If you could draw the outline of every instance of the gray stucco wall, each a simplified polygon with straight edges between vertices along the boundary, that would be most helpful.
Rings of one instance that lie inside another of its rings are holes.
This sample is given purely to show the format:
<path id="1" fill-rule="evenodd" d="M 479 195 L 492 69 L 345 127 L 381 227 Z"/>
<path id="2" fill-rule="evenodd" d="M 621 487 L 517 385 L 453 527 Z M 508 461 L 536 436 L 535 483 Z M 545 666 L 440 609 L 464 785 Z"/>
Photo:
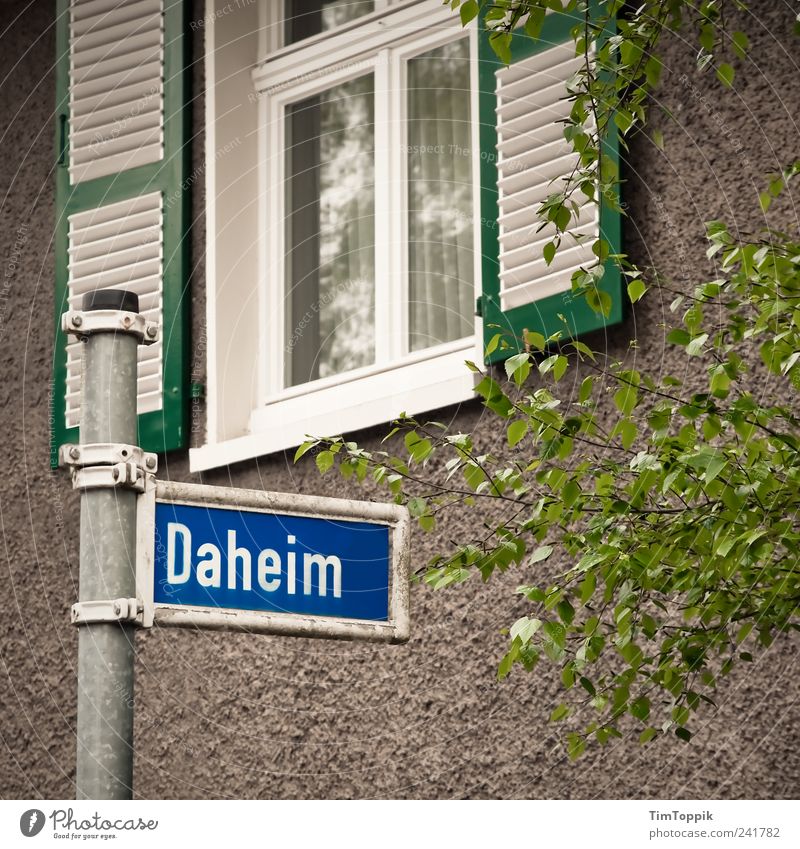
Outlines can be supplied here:
<path id="1" fill-rule="evenodd" d="M 558 685 L 546 667 L 496 683 L 494 669 L 506 643 L 498 631 L 526 611 L 512 589 L 526 578 L 523 569 L 500 580 L 437 593 L 418 587 L 413 594 L 413 638 L 404 648 L 176 631 L 141 633 L 138 638 L 135 792 L 143 797 L 796 797 L 800 787 L 800 683 L 797 640 L 780 640 L 753 665 L 738 669 L 719 690 L 717 710 L 704 713 L 691 746 L 669 739 L 641 750 L 633 743 L 612 743 L 571 765 L 545 719 Z M 0 288 L 0 423 L 7 465 L 0 486 L 0 794 L 4 797 L 70 797 L 74 792 L 76 633 L 68 622 L 69 605 L 77 598 L 77 499 L 62 476 L 48 469 L 48 404 L 53 332 L 53 227 L 52 132 L 54 35 L 52 2 L 4 2 L 0 44 Z M 693 72 L 693 46 L 671 39 L 661 97 L 677 121 L 655 117 L 666 138 L 666 153 L 642 138 L 633 144 L 626 195 L 632 217 L 626 224 L 627 247 L 637 261 L 658 266 L 682 285 L 689 285 L 704 266 L 702 221 L 723 215 L 744 229 L 759 225 L 756 198 L 762 175 L 796 155 L 800 106 L 791 3 L 759 0 L 743 26 L 751 37 L 756 63 L 741 67 L 734 92 L 724 94 L 712 79 Z M 343 483 L 275 455 L 205 476 L 206 482 L 333 495 L 347 495 Z M 628 322 L 593 343 L 619 356 L 637 334 L 639 367 L 683 373 L 684 363 L 664 358 L 662 321 L 667 306 L 651 296 Z M 203 375 L 202 198 L 197 193 L 193 290 L 196 378 Z M 498 439 L 476 403 L 436 413 L 462 430 L 475 426 L 488 447 Z M 192 480 L 185 455 L 175 455 L 162 464 L 164 476 Z M 413 545 L 417 565 L 433 553 L 438 539 L 417 534 Z M 440 540 L 468 532 L 472 516 L 462 516 L 440 531 Z M 199 129 L 202 88 L 198 64 L 194 128 Z M 373 446 L 382 434 L 377 430 L 358 437 Z M 797 219 L 788 201 L 782 211 Z"/>

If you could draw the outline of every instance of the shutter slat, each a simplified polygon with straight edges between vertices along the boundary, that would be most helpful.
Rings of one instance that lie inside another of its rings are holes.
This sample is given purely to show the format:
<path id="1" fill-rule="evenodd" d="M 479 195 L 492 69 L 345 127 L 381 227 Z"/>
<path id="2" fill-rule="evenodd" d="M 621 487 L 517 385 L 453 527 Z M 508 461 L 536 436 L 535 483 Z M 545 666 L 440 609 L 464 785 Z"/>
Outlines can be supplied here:
<path id="1" fill-rule="evenodd" d="M 565 86 L 565 80 L 557 80 L 546 87 L 531 90 L 529 85 L 519 97 L 506 99 L 502 98 L 498 108 L 499 124 L 501 132 L 505 122 L 514 120 L 516 118 L 529 115 L 536 110 L 553 108 L 561 102 L 569 103 L 568 96 Z"/>
<path id="2" fill-rule="evenodd" d="M 160 30 L 153 30 L 130 38 L 124 42 L 124 49 L 120 49 L 119 45 L 114 45 L 113 50 L 103 46 L 80 55 L 79 61 L 73 62 L 73 80 L 76 85 L 101 76 L 139 67 L 154 61 L 160 61 L 162 38 Z"/>
<path id="3" fill-rule="evenodd" d="M 80 262 L 100 256 L 104 254 L 132 248 L 138 245 L 142 245 L 149 241 L 157 241 L 158 237 L 156 227 L 160 227 L 160 223 L 154 226 L 148 222 L 148 227 L 135 227 L 129 231 L 124 231 L 103 239 L 91 241 L 84 241 L 69 248 L 68 253 L 75 262 Z"/>
<path id="4" fill-rule="evenodd" d="M 75 133 L 90 129 L 102 128 L 111 125 L 118 124 L 124 121 L 131 115 L 133 110 L 138 114 L 160 112 L 160 100 L 153 94 L 145 94 L 135 101 L 133 109 L 129 100 L 123 104 L 109 104 L 98 108 L 81 116 L 77 116 L 73 124 L 73 132 Z"/>
<path id="5" fill-rule="evenodd" d="M 538 52 L 532 56 L 512 64 L 497 72 L 498 84 L 498 91 L 502 86 L 512 84 L 520 79 L 528 77 L 541 71 L 546 70 L 575 56 L 575 47 L 573 42 L 566 41 L 546 50 Z"/>
<path id="6" fill-rule="evenodd" d="M 504 295 L 505 309 L 509 310 L 529 305 L 554 295 L 569 292 L 571 288 L 571 281 L 573 269 L 564 270 L 540 278 L 532 282 L 528 281 L 514 288 L 509 289 Z"/>
<path id="7" fill-rule="evenodd" d="M 145 64 L 128 69 L 106 73 L 104 68 L 101 74 L 94 75 L 85 82 L 75 83 L 71 91 L 76 102 L 76 113 L 81 114 L 80 101 L 98 96 L 109 95 L 121 87 L 127 88 L 145 83 L 150 85 L 143 90 L 147 93 L 160 91 L 160 81 L 161 63 L 158 58 Z M 129 92 L 125 95 L 130 99 Z"/>
<path id="8" fill-rule="evenodd" d="M 73 25 L 73 48 L 74 64 L 81 60 L 82 54 L 100 47 L 108 47 L 108 54 L 113 52 L 114 45 L 122 43 L 135 36 L 151 30 L 158 31 L 162 28 L 163 21 L 161 11 L 158 10 L 146 16 L 127 20 L 124 5 L 106 16 L 104 25 L 91 30 L 80 36 L 75 35 Z"/>
<path id="9" fill-rule="evenodd" d="M 85 144 L 91 147 L 98 147 L 109 144 L 116 140 L 124 127 L 126 138 L 131 141 L 137 134 L 150 130 L 160 135 L 161 129 L 161 118 L 160 109 L 157 108 L 149 112 L 143 112 L 129 119 L 124 123 L 118 122 L 102 125 L 72 134 L 76 144 Z"/>
<path id="10" fill-rule="evenodd" d="M 504 231 L 500 239 L 500 257 L 506 267 L 511 269 L 541 256 L 542 246 L 556 235 L 555 225 L 551 223 L 538 231 L 539 221 L 533 211 L 534 220 L 530 225 L 509 231 Z M 565 250 L 576 236 L 582 236 L 584 242 L 591 244 L 591 239 L 596 238 L 597 232 L 597 212 L 595 204 L 591 203 L 582 207 L 580 215 L 570 231 L 570 235 L 563 239 L 561 251 Z"/>
<path id="11" fill-rule="evenodd" d="M 548 166 L 553 162 L 569 155 L 575 155 L 569 142 L 563 138 L 550 143 L 533 145 L 516 156 L 511 157 L 501 156 L 500 172 L 504 176 L 510 176 L 530 170 Z"/>
<path id="12" fill-rule="evenodd" d="M 512 236 L 522 230 L 526 230 L 533 234 L 542 223 L 537 213 L 537 208 L 535 204 L 523 204 L 515 209 L 511 209 L 502 215 L 498 220 L 503 232 L 502 238 Z M 581 207 L 579 221 L 581 225 L 597 219 L 597 202 L 587 200 L 585 204 Z"/>
<path id="13" fill-rule="evenodd" d="M 126 2 L 101 2 L 96 9 L 90 9 L 79 3 L 75 8 L 71 29 L 73 37 L 77 38 L 91 29 L 100 29 L 112 22 L 116 24 L 123 22 L 132 21 L 150 13 L 161 11 L 161 0 L 126 0 Z"/>
<path id="14" fill-rule="evenodd" d="M 501 78 L 500 98 L 501 105 L 518 100 L 524 101 L 537 91 L 546 90 L 547 86 L 558 85 L 562 87 L 558 97 L 567 96 L 563 85 L 583 66 L 584 57 L 573 57 L 567 60 L 538 71 L 530 66 L 529 62 L 517 63 L 521 66 L 519 70 L 527 71 L 512 83 Z M 531 84 L 531 78 L 535 75 L 537 79 L 535 89 Z"/>
<path id="15" fill-rule="evenodd" d="M 75 182 L 112 175 L 120 171 L 132 169 L 153 162 L 155 158 L 152 151 L 161 149 L 161 144 L 157 142 L 145 148 L 141 148 L 133 151 L 122 151 L 112 156 L 105 158 L 102 163 L 90 162 L 84 165 L 76 165 L 73 170 Z"/>
<path id="16" fill-rule="evenodd" d="M 522 129 L 516 132 L 505 130 L 498 138 L 498 151 L 503 158 L 512 158 L 528 150 L 535 145 L 544 145 L 563 138 L 564 125 L 557 122 L 562 116 L 556 116 L 553 120 L 537 128 L 529 129 Z"/>
<path id="17" fill-rule="evenodd" d="M 112 10 L 119 9 L 127 4 L 128 0 L 72 0 L 71 4 L 73 15 L 73 19 L 81 19 L 99 14 L 111 12 Z"/>
<path id="18" fill-rule="evenodd" d="M 135 218 L 137 225 L 141 227 L 142 215 L 153 210 L 159 210 L 161 206 L 161 195 L 155 191 L 124 202 L 124 218 L 120 213 L 121 207 L 115 203 L 72 214 L 69 219 L 70 239 L 80 244 L 82 239 L 105 238 L 107 234 L 121 232 L 123 227 L 131 225 Z M 99 227 L 108 227 L 104 235 L 97 235 Z"/>
<path id="19" fill-rule="evenodd" d="M 554 274 L 561 271 L 569 271 L 570 274 L 582 266 L 594 261 L 594 255 L 591 248 L 591 242 L 571 247 L 566 246 L 557 252 L 552 263 L 548 266 L 543 258 L 538 258 L 527 264 L 513 269 L 506 269 L 506 277 L 507 291 Z"/>
<path id="20" fill-rule="evenodd" d="M 559 178 L 565 178 L 570 174 L 577 159 L 576 153 L 569 153 L 551 161 L 539 164 L 526 170 L 500 177 L 498 184 L 502 192 L 507 196 L 511 197 L 516 193 L 537 185 L 550 186 L 550 192 L 555 192 L 561 187 Z M 502 169 L 503 164 L 501 159 L 498 169 Z"/>
<path id="21" fill-rule="evenodd" d="M 556 125 L 563 136 L 564 121 L 568 118 L 572 105 L 569 101 L 561 100 L 535 111 L 526 112 L 518 117 L 501 125 L 498 129 L 499 136 L 501 141 L 510 140 L 521 135 L 537 135 L 543 131 L 552 132 L 552 126 Z"/>
<path id="22" fill-rule="evenodd" d="M 73 120 L 78 121 L 87 118 L 101 109 L 118 108 L 125 107 L 125 114 L 130 114 L 141 107 L 141 101 L 149 102 L 152 98 L 157 98 L 160 105 L 160 86 L 154 86 L 153 80 L 146 79 L 121 86 L 111 91 L 104 91 L 91 97 L 87 97 L 74 104 L 73 115 Z"/>

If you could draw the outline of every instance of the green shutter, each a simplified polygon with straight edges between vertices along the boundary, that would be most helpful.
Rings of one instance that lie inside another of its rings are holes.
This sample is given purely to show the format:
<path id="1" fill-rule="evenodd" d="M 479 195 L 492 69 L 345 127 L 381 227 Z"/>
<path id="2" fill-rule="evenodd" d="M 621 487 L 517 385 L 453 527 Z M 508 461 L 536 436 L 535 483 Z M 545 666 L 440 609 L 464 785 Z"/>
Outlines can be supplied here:
<path id="1" fill-rule="evenodd" d="M 162 325 L 162 338 L 158 346 L 142 347 L 139 374 L 139 443 L 148 451 L 164 452 L 187 446 L 188 437 L 188 243 L 189 201 L 188 197 L 189 131 L 186 17 L 188 2 L 175 0 L 57 0 L 55 305 L 56 323 L 51 410 L 51 463 L 56 464 L 58 445 L 78 440 L 79 396 L 79 346 L 60 331 L 60 316 L 66 309 L 78 307 L 83 291 L 101 287 L 129 288 L 140 293 L 140 309 Z"/>
<path id="2" fill-rule="evenodd" d="M 569 33 L 577 20 L 566 14 L 548 14 L 538 40 L 521 31 L 512 39 L 512 61 L 507 68 L 496 59 L 485 32 L 481 32 L 479 52 L 481 179 L 482 296 L 478 304 L 484 327 L 484 345 L 500 331 L 510 347 L 493 351 L 487 362 L 498 362 L 520 350 L 524 330 L 537 331 L 547 337 L 564 328 L 563 316 L 574 336 L 621 322 L 623 315 L 621 276 L 613 261 L 607 261 L 599 288 L 611 295 L 612 306 L 608 317 L 595 313 L 582 297 L 573 298 L 566 282 L 577 267 L 591 261 L 590 238 L 584 248 L 576 247 L 565 255 L 566 239 L 552 267 L 544 263 L 534 220 L 536 206 L 554 189 L 546 186 L 563 161 L 569 161 L 569 147 L 557 125 L 559 106 L 552 99 L 565 97 L 563 85 L 570 74 L 575 50 Z M 586 213 L 597 217 L 580 231 L 599 231 L 613 254 L 621 251 L 621 214 L 602 203 Z M 505 175 L 498 172 L 499 128 L 508 128 L 503 141 L 510 153 L 504 156 Z M 618 144 L 615 132 L 605 143 L 606 149 L 618 162 Z M 502 178 L 504 188 L 501 196 L 499 183 Z M 568 76 L 556 80 L 563 71 Z"/>

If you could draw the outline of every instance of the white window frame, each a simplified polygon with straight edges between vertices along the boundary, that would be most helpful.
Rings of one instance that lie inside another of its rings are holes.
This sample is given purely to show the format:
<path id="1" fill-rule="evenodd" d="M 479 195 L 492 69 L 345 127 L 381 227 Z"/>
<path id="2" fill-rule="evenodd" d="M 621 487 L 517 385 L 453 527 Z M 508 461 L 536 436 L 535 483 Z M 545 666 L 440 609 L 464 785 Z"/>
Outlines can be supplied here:
<path id="1" fill-rule="evenodd" d="M 388 6 L 385 0 L 376 4 L 376 11 L 328 32 L 285 47 L 279 45 L 278 3 L 264 2 L 258 47 L 262 59 L 251 73 L 258 99 L 259 149 L 259 257 L 258 301 L 260 333 L 255 402 L 246 434 L 217 442 L 210 427 L 208 444 L 190 451 L 191 470 L 201 470 L 291 448 L 309 436 L 335 435 L 389 422 L 403 412 L 413 416 L 474 398 L 475 379 L 464 360 L 481 360 L 482 329 L 476 316 L 473 336 L 408 353 L 407 254 L 407 185 L 405 141 L 397 143 L 390 130 L 390 117 L 399 118 L 405 134 L 406 62 L 413 57 L 460 38 L 469 38 L 471 79 L 471 150 L 479 151 L 477 30 L 473 25 L 465 35 L 455 14 L 436 0 L 407 0 Z M 375 364 L 296 386 L 284 387 L 285 357 L 285 268 L 284 135 L 286 106 L 371 71 L 375 76 L 375 341 Z M 481 276 L 479 155 L 473 155 L 473 226 L 475 299 L 479 296 Z M 209 357 L 209 406 L 215 400 L 213 363 Z M 208 327 L 213 327 L 213 299 L 208 299 Z M 401 27 L 409 33 L 398 38 Z"/>

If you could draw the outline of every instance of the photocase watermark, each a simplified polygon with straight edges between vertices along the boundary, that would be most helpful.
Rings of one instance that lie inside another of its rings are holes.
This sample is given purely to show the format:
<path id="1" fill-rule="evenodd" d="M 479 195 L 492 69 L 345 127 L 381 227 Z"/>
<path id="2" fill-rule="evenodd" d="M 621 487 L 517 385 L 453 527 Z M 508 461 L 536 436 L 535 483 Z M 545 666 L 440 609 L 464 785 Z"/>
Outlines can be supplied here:
<path id="1" fill-rule="evenodd" d="M 740 157 L 742 165 L 749 168 L 751 163 L 744 149 L 740 136 L 727 123 L 725 117 L 714 105 L 695 85 L 684 72 L 679 78 L 680 83 L 689 90 L 692 99 L 700 105 L 713 120 L 723 138 L 727 140 L 736 154 Z"/>
<path id="2" fill-rule="evenodd" d="M 168 209 L 178 200 L 182 198 L 184 192 L 191 188 L 205 172 L 207 166 L 208 160 L 204 159 L 202 163 L 195 168 L 190 175 L 183 180 L 180 185 L 167 196 L 164 201 L 164 207 Z M 227 155 L 239 147 L 242 143 L 242 139 L 238 136 L 215 151 L 213 161 L 215 162 Z"/>
<path id="3" fill-rule="evenodd" d="M 685 246 L 673 218 L 668 211 L 660 193 L 656 192 L 653 195 L 659 220 L 665 224 L 669 235 L 669 242 L 673 256 L 677 258 L 682 276 L 686 274 L 686 264 L 687 256 Z"/>
<path id="4" fill-rule="evenodd" d="M 115 120 L 110 131 L 106 133 L 96 132 L 92 137 L 89 143 L 89 149 L 94 156 L 98 155 L 100 147 L 114 141 L 123 133 L 130 122 L 146 111 L 151 100 L 155 97 L 161 98 L 163 94 L 162 82 L 160 82 L 151 86 L 142 97 L 138 99 L 128 113 L 123 117 Z"/>
<path id="5" fill-rule="evenodd" d="M 194 354 L 191 375 L 191 382 L 193 387 L 198 387 L 200 391 L 192 392 L 191 403 L 191 417 L 190 428 L 192 434 L 202 434 L 204 423 L 203 419 L 205 375 L 204 369 L 207 347 L 207 332 L 204 326 L 194 347 Z"/>
<path id="6" fill-rule="evenodd" d="M 225 17 L 236 10 L 245 8 L 254 4 L 258 0 L 233 0 L 224 6 L 220 7 L 208 13 L 202 18 L 191 21 L 189 25 L 192 31 L 204 28 L 210 23 L 220 18 Z"/>
<path id="7" fill-rule="evenodd" d="M 373 71 L 373 64 L 366 60 L 361 59 L 353 62 L 340 63 L 298 74 L 275 85 L 271 85 L 249 92 L 248 101 L 252 103 L 283 90 L 312 80 L 322 79 L 326 77 L 346 70 L 351 71 L 362 70 Z"/>
<path id="8" fill-rule="evenodd" d="M 295 325 L 289 337 L 287 344 L 284 349 L 284 354 L 291 354 L 298 343 L 302 340 L 304 332 L 322 308 L 331 304 L 341 295 L 360 285 L 363 281 L 353 278 L 342 282 L 326 293 L 319 299 L 311 304 L 301 318 Z"/>
<path id="9" fill-rule="evenodd" d="M 0 333 L 5 322 L 9 301 L 9 297 L 13 280 L 19 267 L 19 263 L 23 248 L 28 240 L 28 225 L 20 223 L 15 233 L 15 239 L 5 265 L 2 283 L 0 287 Z"/>
<path id="10" fill-rule="evenodd" d="M 107 840 L 116 838 L 118 833 L 137 831 L 151 832 L 158 828 L 159 821 L 152 819 L 146 820 L 140 817 L 121 817 L 109 820 L 96 810 L 91 816 L 78 818 L 73 808 L 57 808 L 47 815 L 40 809 L 28 809 L 20 816 L 20 832 L 27 837 L 34 837 L 43 831 L 49 819 L 53 838 L 76 840 L 97 839 Z"/>
<path id="11" fill-rule="evenodd" d="M 46 820 L 44 813 L 38 809 L 29 809 L 22 814 L 20 818 L 20 831 L 24 836 L 31 837 L 38 835 L 44 827 Z"/>

